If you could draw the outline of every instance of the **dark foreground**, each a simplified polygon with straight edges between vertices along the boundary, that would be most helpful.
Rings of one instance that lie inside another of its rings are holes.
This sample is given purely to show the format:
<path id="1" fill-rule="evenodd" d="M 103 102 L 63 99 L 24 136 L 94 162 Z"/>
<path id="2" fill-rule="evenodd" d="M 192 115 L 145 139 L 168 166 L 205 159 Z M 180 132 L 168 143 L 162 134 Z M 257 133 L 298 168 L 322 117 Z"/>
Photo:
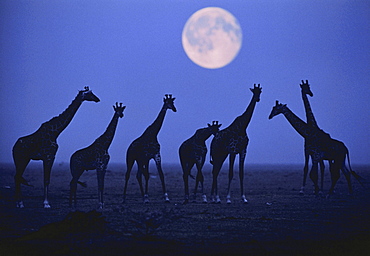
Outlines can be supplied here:
<path id="1" fill-rule="evenodd" d="M 17 209 L 13 199 L 14 187 L 13 180 L 14 170 L 11 164 L 1 164 L 0 181 L 0 255 L 195 255 L 370 255 L 370 167 L 356 166 L 354 169 L 367 180 L 364 188 L 353 178 L 354 198 L 348 197 L 346 181 L 342 175 L 336 187 L 336 194 L 330 198 L 316 197 L 312 194 L 312 182 L 308 181 L 305 196 L 299 196 L 302 174 L 302 166 L 247 166 L 245 181 L 246 194 L 250 204 L 243 205 L 239 200 L 238 176 L 235 172 L 233 184 L 233 203 L 229 205 L 225 202 L 227 171 L 223 170 L 219 177 L 219 188 L 222 204 L 202 204 L 199 195 L 197 202 L 183 205 L 183 186 L 181 169 L 177 166 L 164 166 L 166 181 L 171 202 L 166 204 L 161 199 L 162 194 L 159 178 L 151 177 L 149 186 L 150 204 L 143 204 L 134 172 L 129 184 L 126 204 L 122 204 L 122 199 L 124 176 L 124 167 L 120 165 L 110 165 L 105 180 L 105 210 L 95 211 L 98 204 L 97 197 L 97 183 L 95 170 L 82 174 L 81 181 L 87 181 L 88 188 L 79 187 L 77 192 L 78 202 L 77 212 L 71 211 L 68 204 L 70 173 L 67 164 L 55 165 L 52 174 L 50 190 L 51 209 L 42 209 L 43 196 L 41 162 L 28 167 L 24 176 L 34 187 L 23 187 L 25 209 Z M 206 192 L 209 197 L 211 182 L 210 166 L 206 166 L 204 171 Z M 327 171 L 325 178 L 325 192 L 330 186 L 330 176 Z M 190 187 L 193 188 L 194 180 L 190 180 Z M 156 174 L 155 168 L 151 168 L 151 173 Z"/>

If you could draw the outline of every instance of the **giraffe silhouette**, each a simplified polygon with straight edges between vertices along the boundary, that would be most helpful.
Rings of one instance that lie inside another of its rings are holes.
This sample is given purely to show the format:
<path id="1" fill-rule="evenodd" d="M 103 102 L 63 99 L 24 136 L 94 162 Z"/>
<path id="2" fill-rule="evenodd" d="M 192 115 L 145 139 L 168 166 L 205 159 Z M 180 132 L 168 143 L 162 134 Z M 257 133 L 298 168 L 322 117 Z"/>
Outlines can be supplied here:
<path id="1" fill-rule="evenodd" d="M 202 172 L 202 168 L 204 164 L 207 152 L 207 148 L 205 142 L 212 134 L 215 135 L 219 130 L 220 124 L 218 124 L 218 121 L 213 121 L 211 126 L 210 124 L 205 128 L 197 129 L 194 135 L 182 143 L 179 149 L 179 156 L 183 172 L 183 176 L 185 192 L 185 197 L 184 204 L 188 203 L 189 199 L 189 195 L 188 176 L 194 178 L 191 174 L 191 170 L 194 165 L 196 165 L 197 171 L 193 200 L 196 201 L 196 195 L 199 182 L 201 185 L 202 199 L 204 203 L 207 203 L 207 200 L 203 185 L 204 179 Z"/>
<path id="2" fill-rule="evenodd" d="M 125 203 L 127 187 L 133 165 L 136 162 L 138 166 L 138 171 L 136 176 L 139 184 L 141 193 L 145 204 L 149 202 L 148 190 L 149 172 L 149 161 L 154 158 L 162 185 L 165 202 L 169 202 L 168 193 L 167 195 L 165 184 L 163 171 L 161 165 L 160 145 L 157 139 L 157 136 L 162 126 L 167 110 L 170 109 L 174 112 L 177 112 L 174 102 L 175 98 L 173 98 L 171 94 L 166 94 L 163 100 L 163 105 L 155 121 L 145 130 L 143 134 L 132 142 L 127 150 L 126 159 L 127 170 L 126 170 L 123 200 Z M 142 183 L 142 174 L 145 179 L 145 193 L 144 191 Z"/>
<path id="3" fill-rule="evenodd" d="M 220 203 L 221 201 L 218 194 L 217 185 L 217 178 L 223 163 L 229 154 L 229 179 L 227 191 L 227 203 L 231 203 L 230 187 L 233 176 L 233 167 L 236 155 L 239 154 L 239 172 L 241 195 L 242 200 L 245 204 L 248 202 L 244 194 L 244 187 L 243 183 L 244 175 L 244 162 L 246 155 L 246 150 L 249 140 L 246 130 L 251 120 L 256 103 L 260 101 L 260 96 L 262 89 L 258 83 L 258 87 L 254 83 L 254 88 L 250 89 L 253 94 L 252 98 L 247 108 L 243 114 L 239 116 L 226 128 L 218 132 L 212 140 L 210 154 L 211 152 L 211 162 L 213 165 L 212 175 L 213 173 L 213 180 L 211 192 L 211 199 L 213 202 Z"/>
<path id="4" fill-rule="evenodd" d="M 306 116 L 306 119 L 307 125 L 317 129 L 321 129 L 318 126 L 311 108 L 307 95 L 308 95 L 313 98 L 313 94 L 310 88 L 310 86 L 307 79 L 306 82 L 303 79 L 301 85 L 300 83 L 302 99 L 304 104 Z M 303 195 L 306 184 L 306 182 L 308 171 L 309 154 L 308 149 L 308 148 L 312 147 L 306 144 L 310 143 L 310 141 L 305 139 L 304 142 L 304 151 L 305 159 L 304 170 L 303 183 L 300 192 L 301 195 Z M 325 168 L 324 161 L 320 161 L 319 164 L 320 164 L 321 176 L 321 190 L 319 191 L 323 191 L 324 172 Z"/>
<path id="5" fill-rule="evenodd" d="M 328 196 L 329 195 L 333 194 L 335 186 L 340 176 L 340 169 L 344 174 L 348 184 L 349 192 L 352 196 L 353 192 L 351 181 L 351 174 L 363 185 L 361 181 L 361 177 L 353 171 L 350 165 L 349 152 L 343 142 L 330 138 L 328 134 L 317 128 L 308 125 L 291 111 L 287 106 L 276 101 L 276 103 L 269 116 L 270 119 L 279 114 L 283 114 L 288 121 L 297 132 L 304 138 L 310 141 L 307 145 L 307 151 L 312 158 L 313 164 L 310 175 L 315 187 L 315 194 L 318 195 L 319 190 L 317 172 L 319 162 L 323 160 L 328 160 L 330 164 L 331 181 L 331 185 Z M 349 168 L 348 170 L 345 164 L 346 156 L 348 162 Z"/>
<path id="6" fill-rule="evenodd" d="M 77 151 L 71 156 L 70 163 L 70 168 L 72 176 L 72 179 L 70 183 L 70 196 L 69 203 L 71 208 L 74 200 L 74 207 L 76 207 L 76 198 L 77 182 L 84 186 L 85 184 L 78 181 L 80 177 L 84 171 L 92 170 L 96 169 L 97 173 L 98 187 L 98 192 L 99 208 L 102 209 L 104 208 L 103 192 L 104 190 L 104 179 L 106 171 L 107 166 L 110 158 L 108 151 L 114 137 L 116 129 L 118 123 L 118 119 L 124 117 L 123 112 L 126 107 L 121 104 L 116 103 L 113 107 L 114 111 L 114 114 L 105 132 L 99 137 L 89 146 L 85 148 L 81 149 Z"/>
<path id="7" fill-rule="evenodd" d="M 99 98 L 93 94 L 87 85 L 83 90 L 79 91 L 76 97 L 63 113 L 42 124 L 38 130 L 32 134 L 18 139 L 13 147 L 12 153 L 16 169 L 15 180 L 15 198 L 17 207 L 22 208 L 24 207 L 21 192 L 21 184 L 29 185 L 27 181 L 23 178 L 23 174 L 30 160 L 43 160 L 44 180 L 44 208 L 51 208 L 48 199 L 48 193 L 50 181 L 50 177 L 52 166 L 54 162 L 56 153 L 58 148 L 57 139 L 60 134 L 69 124 L 83 101 L 89 101 L 100 102 Z"/>

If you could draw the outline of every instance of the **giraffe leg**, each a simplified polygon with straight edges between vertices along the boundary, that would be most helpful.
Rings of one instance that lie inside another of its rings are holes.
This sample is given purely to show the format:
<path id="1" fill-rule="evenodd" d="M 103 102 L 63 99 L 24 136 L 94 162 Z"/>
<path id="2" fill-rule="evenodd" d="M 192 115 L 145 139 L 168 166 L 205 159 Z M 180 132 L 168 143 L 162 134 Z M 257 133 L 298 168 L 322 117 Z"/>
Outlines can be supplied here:
<path id="1" fill-rule="evenodd" d="M 330 197 L 334 192 L 334 189 L 337 182 L 340 176 L 340 165 L 338 165 L 337 161 L 333 161 L 335 162 L 330 165 L 331 181 L 331 186 L 329 190 L 328 196 L 326 197 Z"/>
<path id="2" fill-rule="evenodd" d="M 74 204 L 74 208 L 78 207 L 77 206 L 77 197 L 76 199 L 77 187 L 78 181 L 80 177 L 84 171 L 83 168 L 76 168 L 76 167 L 72 165 L 71 167 L 72 179 L 70 183 L 70 193 L 69 202 L 69 206 L 72 207 L 73 202 Z"/>
<path id="3" fill-rule="evenodd" d="M 194 202 L 196 199 L 196 195 L 198 188 L 198 186 L 199 182 L 201 186 L 202 200 L 203 203 L 207 203 L 207 199 L 205 194 L 204 191 L 204 177 L 202 173 L 202 168 L 204 164 L 204 160 L 203 158 L 196 162 L 197 171 L 196 182 L 194 192 Z"/>
<path id="4" fill-rule="evenodd" d="M 305 161 L 303 173 L 304 173 L 303 178 L 303 183 L 301 189 L 299 193 L 301 194 L 299 195 L 304 195 L 304 191 L 306 184 L 307 176 L 308 172 L 309 156 L 309 155 L 306 149 L 305 150 Z"/>
<path id="5" fill-rule="evenodd" d="M 218 189 L 217 178 L 221 169 L 222 165 L 225 160 L 227 156 L 227 154 L 226 154 L 219 157 L 217 157 L 217 158 L 213 156 L 213 166 L 212 173 L 213 179 L 212 184 L 211 195 L 211 199 L 213 203 L 221 203 L 221 201 L 218 194 Z"/>
<path id="6" fill-rule="evenodd" d="M 69 202 L 69 206 L 72 207 L 73 202 L 74 204 L 74 208 L 76 208 L 77 204 L 76 196 L 77 186 L 78 179 L 73 178 L 70 183 L 70 193 Z"/>
<path id="7" fill-rule="evenodd" d="M 54 157 L 51 158 L 43 161 L 44 175 L 44 203 L 43 201 L 44 208 L 51 208 L 51 207 L 48 200 L 48 196 L 50 180 L 52 166 L 54 162 Z"/>
<path id="8" fill-rule="evenodd" d="M 220 198 L 218 194 L 218 191 L 217 186 L 218 188 L 217 179 L 218 175 L 220 171 L 221 166 L 217 166 L 214 164 L 212 173 L 213 177 L 212 187 L 211 192 L 211 197 L 212 203 L 221 203 L 221 202 Z"/>
<path id="9" fill-rule="evenodd" d="M 323 160 L 318 164 L 320 164 L 321 180 L 321 185 L 320 192 L 318 193 L 322 194 L 323 192 L 324 185 L 324 181 L 325 165 Z"/>
<path id="10" fill-rule="evenodd" d="M 143 164 L 138 163 L 138 170 L 136 176 L 139 186 L 140 190 L 142 196 L 144 196 L 144 191 L 142 181 L 142 175 L 146 175 L 143 170 L 145 165 Z"/>
<path id="11" fill-rule="evenodd" d="M 161 164 L 161 157 L 159 153 L 157 154 L 156 154 L 155 158 L 154 158 L 158 172 L 162 185 L 162 188 L 164 196 L 163 196 L 166 203 L 168 203 L 170 202 L 167 191 L 166 190 L 165 184 L 164 175 Z"/>
<path id="12" fill-rule="evenodd" d="M 184 189 L 185 195 L 183 204 L 187 204 L 189 201 L 189 187 L 188 182 L 190 171 L 192 167 L 192 166 L 189 165 L 189 163 L 183 163 L 182 165 L 183 173 Z"/>
<path id="13" fill-rule="evenodd" d="M 104 182 L 107 166 L 109 162 L 110 158 L 109 154 L 107 153 L 105 153 L 102 157 L 101 162 L 98 168 L 97 169 L 98 189 L 99 205 L 99 209 L 103 209 L 104 207 Z"/>
<path id="14" fill-rule="evenodd" d="M 318 195 L 319 190 L 318 183 L 318 163 L 317 161 L 313 161 L 312 167 L 310 173 L 310 177 L 314 184 L 314 192 L 317 197 Z"/>
<path id="15" fill-rule="evenodd" d="M 126 167 L 125 182 L 123 196 L 123 203 L 125 203 L 126 199 L 126 194 L 127 190 L 128 182 L 130 178 L 132 168 L 135 160 L 131 159 L 127 159 L 126 161 L 127 169 Z"/>
<path id="16" fill-rule="evenodd" d="M 140 185 L 141 183 L 141 175 L 143 175 L 145 179 L 145 192 L 143 193 L 144 203 L 149 203 L 148 186 L 149 177 L 150 177 L 148 168 L 149 162 L 145 163 L 147 164 L 142 165 L 141 169 L 139 169 L 140 175 Z"/>
<path id="17" fill-rule="evenodd" d="M 242 150 L 244 151 L 239 154 L 239 176 L 240 180 L 241 198 L 243 203 L 248 203 L 248 201 L 244 193 L 244 163 L 246 155 L 246 150 Z"/>
<path id="18" fill-rule="evenodd" d="M 233 173 L 234 163 L 236 155 L 236 154 L 231 153 L 229 157 L 229 174 L 228 178 L 229 178 L 227 190 L 227 197 L 226 199 L 228 204 L 232 203 L 231 202 L 231 192 L 230 190 L 231 184 L 233 177 Z"/>
<path id="19" fill-rule="evenodd" d="M 103 209 L 104 207 L 104 200 L 103 196 L 104 192 L 104 181 L 106 170 L 106 166 L 104 163 L 104 165 L 98 168 L 97 171 L 98 189 L 99 208 L 99 209 Z"/>
<path id="20" fill-rule="evenodd" d="M 343 162 L 342 168 L 341 169 L 347 181 L 349 193 L 350 196 L 353 196 L 353 190 L 351 180 L 351 174 L 349 170 L 347 168 Z"/>
<path id="21" fill-rule="evenodd" d="M 15 193 L 16 207 L 19 208 L 23 208 L 24 206 L 22 199 L 21 190 L 21 184 L 29 184 L 24 180 L 23 175 L 24 172 L 26 167 L 30 161 L 30 159 L 28 159 L 24 160 L 23 158 L 19 157 L 14 154 L 13 157 L 14 157 L 14 161 L 16 168 L 16 173 L 14 177 L 15 183 Z"/>

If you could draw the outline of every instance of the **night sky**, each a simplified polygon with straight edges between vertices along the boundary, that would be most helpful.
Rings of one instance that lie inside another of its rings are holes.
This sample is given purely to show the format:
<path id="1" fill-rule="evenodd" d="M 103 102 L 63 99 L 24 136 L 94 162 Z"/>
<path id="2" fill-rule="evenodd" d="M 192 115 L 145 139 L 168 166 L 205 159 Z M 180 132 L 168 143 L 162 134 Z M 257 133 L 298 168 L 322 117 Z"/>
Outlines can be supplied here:
<path id="1" fill-rule="evenodd" d="M 168 111 L 158 138 L 160 143 L 163 163 L 179 163 L 178 150 L 181 143 L 194 134 L 195 130 L 217 120 L 226 127 L 245 110 L 252 97 L 250 90 L 254 83 L 261 84 L 263 91 L 247 131 L 250 141 L 247 151 L 246 163 L 257 164 L 304 164 L 303 138 L 293 129 L 282 115 L 268 121 L 268 116 L 276 99 L 285 104 L 305 121 L 305 116 L 299 85 L 302 79 L 308 79 L 314 96 L 309 99 L 319 126 L 334 138 L 344 142 L 349 149 L 352 164 L 370 164 L 370 124 L 369 120 L 370 100 L 370 46 L 370 1 L 344 1 L 338 0 L 318 1 L 306 0 L 258 1 L 140 0 L 32 1 L 1 0 L 0 5 L 0 142 L 0 162 L 12 162 L 12 147 L 18 138 L 33 133 L 42 123 L 63 112 L 83 87 L 88 85 L 100 99 L 100 103 L 84 102 L 68 127 L 58 138 L 59 149 L 55 162 L 67 162 L 74 152 L 89 145 L 104 132 L 114 113 L 112 106 L 117 100 L 127 106 L 124 118 L 120 119 L 114 140 L 110 148 L 111 162 L 124 163 L 127 148 L 155 119 L 163 103 L 164 94 L 172 93 L 175 98 L 176 113 Z M 242 46 L 238 56 L 226 67 L 212 70 L 203 68 L 193 63 L 182 49 L 181 34 L 187 20 L 195 11 L 208 6 L 221 7 L 233 14 L 238 20 L 243 33 Z"/>

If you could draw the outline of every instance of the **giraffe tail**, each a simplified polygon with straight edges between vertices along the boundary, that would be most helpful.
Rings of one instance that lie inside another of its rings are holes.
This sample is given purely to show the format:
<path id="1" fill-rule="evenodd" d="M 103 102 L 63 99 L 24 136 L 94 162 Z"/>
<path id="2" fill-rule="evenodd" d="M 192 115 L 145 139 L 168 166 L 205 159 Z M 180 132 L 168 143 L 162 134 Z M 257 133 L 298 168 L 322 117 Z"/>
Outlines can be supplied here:
<path id="1" fill-rule="evenodd" d="M 190 173 L 189 174 L 190 178 L 194 179 L 195 181 L 195 177 Z"/>
<path id="2" fill-rule="evenodd" d="M 357 180 L 361 185 L 364 189 L 366 187 L 364 186 L 363 181 L 365 181 L 365 179 L 356 173 L 357 172 L 351 171 L 351 173 Z"/>
<path id="3" fill-rule="evenodd" d="M 82 187 L 86 188 L 87 187 L 87 183 L 85 182 L 78 181 L 76 182 L 82 186 Z"/>
<path id="4" fill-rule="evenodd" d="M 348 148 L 347 151 L 347 160 L 350 172 L 356 179 L 361 185 L 364 189 L 365 187 L 363 183 L 364 180 L 365 182 L 365 179 L 359 175 L 354 171 L 353 171 L 351 167 L 349 153 Z"/>

